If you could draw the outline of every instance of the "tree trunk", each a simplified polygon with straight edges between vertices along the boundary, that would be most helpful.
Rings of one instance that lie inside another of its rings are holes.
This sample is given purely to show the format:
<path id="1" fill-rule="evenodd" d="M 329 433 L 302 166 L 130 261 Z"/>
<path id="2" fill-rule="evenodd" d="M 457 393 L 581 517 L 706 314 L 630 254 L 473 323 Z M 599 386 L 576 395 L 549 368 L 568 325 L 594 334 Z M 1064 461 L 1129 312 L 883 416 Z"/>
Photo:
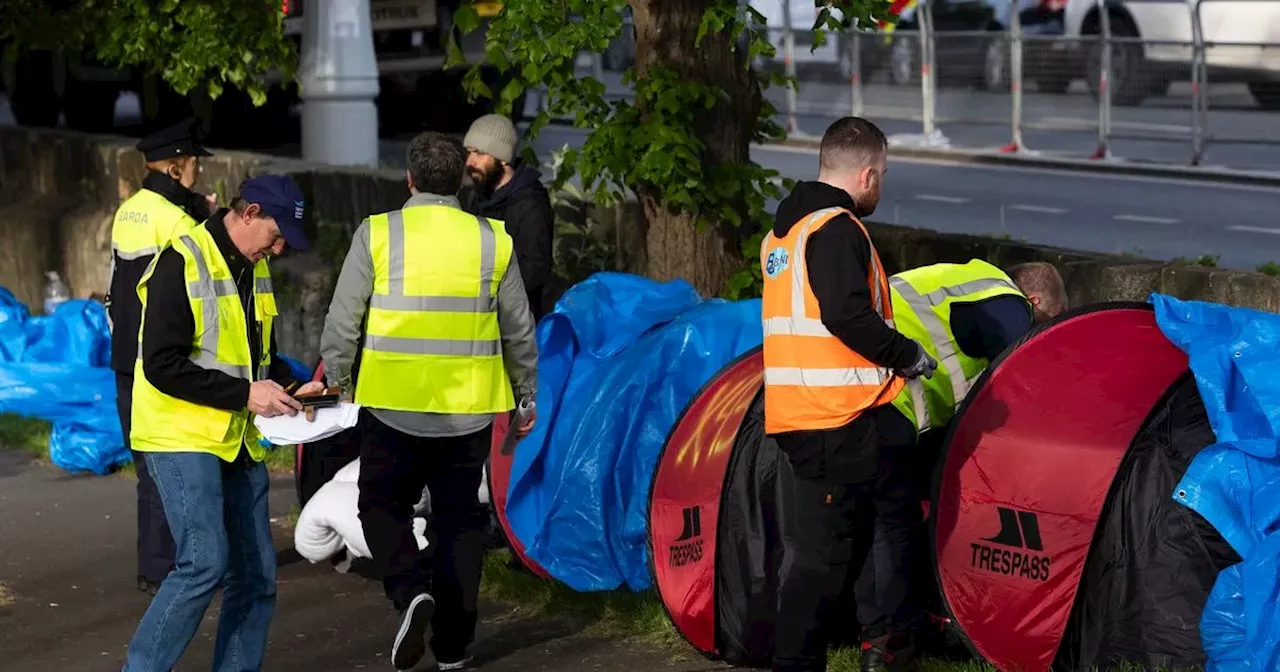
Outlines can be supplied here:
<path id="1" fill-rule="evenodd" d="M 721 102 L 700 116 L 696 133 L 705 145 L 704 165 L 747 162 L 762 95 L 754 73 L 745 65 L 746 53 L 736 49 L 729 33 L 708 33 L 698 45 L 695 40 L 704 14 L 715 0 L 630 0 L 636 39 L 636 77 L 644 78 L 649 67 L 669 67 L 687 81 L 719 85 L 728 92 L 729 102 Z M 695 216 L 667 207 L 657 189 L 644 185 L 635 185 L 646 221 L 646 275 L 659 280 L 686 279 L 704 296 L 718 295 L 726 289 L 728 279 L 744 265 L 739 243 L 743 236 L 724 226 L 705 226 L 695 230 Z"/>

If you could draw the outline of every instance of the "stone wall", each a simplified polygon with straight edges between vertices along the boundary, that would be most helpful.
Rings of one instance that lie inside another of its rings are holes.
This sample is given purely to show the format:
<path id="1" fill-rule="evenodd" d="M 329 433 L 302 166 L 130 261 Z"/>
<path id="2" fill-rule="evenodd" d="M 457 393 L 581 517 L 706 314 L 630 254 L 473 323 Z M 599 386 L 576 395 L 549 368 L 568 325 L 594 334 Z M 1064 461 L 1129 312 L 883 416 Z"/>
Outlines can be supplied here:
<path id="1" fill-rule="evenodd" d="M 52 130 L 0 128 L 0 283 L 38 312 L 42 297 L 45 270 L 60 270 L 75 295 L 85 297 L 106 292 L 110 265 L 110 229 L 114 210 L 140 186 L 145 167 L 131 140 Z M 408 195 L 401 172 L 335 168 L 247 153 L 220 151 L 204 161 L 198 191 L 218 193 L 223 204 L 245 177 L 267 171 L 289 174 L 297 181 L 309 201 L 307 228 L 314 248 L 306 254 L 290 255 L 273 262 L 282 309 L 279 342 L 282 351 L 311 364 L 317 357 L 318 341 L 334 280 L 354 229 L 366 215 L 398 208 Z M 978 256 L 1003 266 L 1031 260 L 1051 261 L 1063 272 L 1074 305 L 1107 300 L 1143 300 L 1152 292 L 1280 312 L 1280 279 L 1260 274 L 1191 266 L 1176 266 L 1136 259 L 1033 246 L 1006 240 L 949 234 L 874 223 L 870 225 L 877 246 L 890 272 L 937 262 L 962 262 Z M 634 271 L 643 266 L 644 230 L 635 204 L 606 209 L 565 198 L 557 207 L 558 216 L 567 220 L 596 220 L 617 246 L 617 262 L 622 270 Z"/>

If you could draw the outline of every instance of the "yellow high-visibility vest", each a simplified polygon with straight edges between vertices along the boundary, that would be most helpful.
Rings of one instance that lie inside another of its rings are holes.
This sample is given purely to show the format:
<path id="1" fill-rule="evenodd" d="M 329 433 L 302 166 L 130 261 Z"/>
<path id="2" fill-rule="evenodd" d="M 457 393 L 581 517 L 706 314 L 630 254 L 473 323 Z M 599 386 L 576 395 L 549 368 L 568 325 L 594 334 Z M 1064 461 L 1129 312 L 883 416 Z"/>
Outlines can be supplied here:
<path id="1" fill-rule="evenodd" d="M 124 201 L 115 213 L 111 235 L 113 252 L 123 260 L 130 261 L 159 253 L 175 235 L 184 233 L 200 224 L 184 210 L 156 192 L 143 188 Z"/>
<path id="2" fill-rule="evenodd" d="M 155 255 L 166 246 L 173 236 L 186 232 L 198 225 L 197 221 L 181 208 L 153 190 L 142 188 L 123 202 L 116 212 L 111 230 L 112 254 L 108 288 L 113 288 L 117 259 L 132 261 Z M 140 334 L 133 334 L 134 339 L 140 339 Z"/>
<path id="3" fill-rule="evenodd" d="M 501 221 L 479 218 L 451 206 L 433 205 L 414 206 L 369 218 L 369 239 L 374 278 L 354 402 L 374 409 L 451 414 L 490 414 L 514 409 L 514 396 L 504 367 L 497 311 L 497 291 L 511 261 L 513 242 Z"/>
<path id="4" fill-rule="evenodd" d="M 230 269 L 206 227 L 202 225 L 175 237 L 171 244 L 183 257 L 187 292 L 195 322 L 190 359 L 196 365 L 250 381 L 266 379 L 271 360 L 270 347 L 274 319 L 278 313 L 268 266 L 265 258 L 253 266 L 255 320 L 262 336 L 261 356 L 255 367 L 251 359 L 247 319 Z M 233 412 L 192 403 L 166 394 L 155 388 L 145 376 L 142 357 L 139 351 L 133 391 L 131 442 L 133 449 L 143 452 L 207 452 L 229 462 L 236 458 L 243 443 L 252 459 L 260 462 L 266 453 L 258 443 L 259 436 L 248 408 Z M 145 311 L 149 283 L 160 255 L 158 253 L 139 283 L 137 293 Z"/>
<path id="5" fill-rule="evenodd" d="M 967 394 L 973 383 L 989 363 L 986 359 L 971 357 L 961 351 L 951 327 L 951 308 L 958 303 L 970 303 L 1005 295 L 1025 297 L 1009 276 L 995 266 L 983 260 L 975 259 L 965 264 L 936 264 L 909 270 L 890 277 L 889 284 L 896 326 L 903 335 L 917 341 L 939 364 L 931 378 L 912 379 L 892 402 L 916 427 L 918 432 L 945 426 Z"/>

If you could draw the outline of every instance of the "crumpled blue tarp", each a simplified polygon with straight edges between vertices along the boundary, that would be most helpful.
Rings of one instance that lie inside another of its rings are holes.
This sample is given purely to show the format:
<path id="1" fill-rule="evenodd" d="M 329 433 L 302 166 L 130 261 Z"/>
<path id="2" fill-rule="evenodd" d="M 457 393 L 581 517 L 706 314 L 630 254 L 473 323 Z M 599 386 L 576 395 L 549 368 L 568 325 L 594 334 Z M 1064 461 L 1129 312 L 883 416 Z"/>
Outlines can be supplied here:
<path id="1" fill-rule="evenodd" d="M 131 459 L 124 442 L 116 409 L 115 376 L 109 367 L 110 334 L 105 308 L 97 301 L 77 299 L 61 303 L 52 315 L 30 316 L 28 309 L 0 287 L 0 411 L 44 419 L 53 424 L 49 447 L 50 460 L 70 473 L 85 472 L 104 474 Z"/>
<path id="2" fill-rule="evenodd" d="M 1174 499 L 1198 512 L 1216 528 L 1244 561 L 1221 572 L 1202 615 L 1201 633 L 1210 672 L 1269 671 L 1280 669 L 1280 544 L 1280 314 L 1203 302 L 1185 301 L 1159 294 L 1152 295 L 1157 321 L 1165 336 L 1186 352 L 1218 443 L 1199 452 L 1173 494 Z"/>
<path id="3" fill-rule="evenodd" d="M 515 450 L 506 512 L 513 532 L 531 558 L 556 578 L 578 591 L 609 590 L 625 584 L 634 591 L 650 587 L 645 536 L 649 488 L 660 450 L 672 426 L 691 398 L 721 367 L 762 342 L 760 301 L 703 300 L 689 284 L 681 280 L 663 283 L 621 273 L 598 273 L 570 289 L 538 326 L 539 361 L 536 426 Z"/>

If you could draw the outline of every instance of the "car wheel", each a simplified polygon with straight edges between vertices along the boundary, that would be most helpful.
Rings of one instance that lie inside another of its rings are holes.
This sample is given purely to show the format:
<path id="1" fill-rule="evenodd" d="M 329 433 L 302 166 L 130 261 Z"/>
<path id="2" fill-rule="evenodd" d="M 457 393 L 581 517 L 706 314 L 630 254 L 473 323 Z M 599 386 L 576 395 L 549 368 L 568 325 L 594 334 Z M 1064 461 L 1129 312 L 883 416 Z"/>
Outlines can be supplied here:
<path id="1" fill-rule="evenodd" d="M 1123 106 L 1138 106 L 1146 99 L 1150 92 L 1150 87 L 1143 84 L 1142 73 L 1150 71 L 1141 45 L 1131 42 L 1110 44 L 1112 56 L 1111 60 L 1112 68 L 1110 83 L 1113 104 Z M 1088 65 L 1088 83 L 1090 91 L 1096 101 L 1099 97 L 1099 80 L 1102 69 L 1102 45 L 1100 39 L 1090 47 Z M 1119 17 L 1112 17 L 1112 33 L 1114 37 L 1125 38 L 1138 38 L 1137 30 L 1127 21 Z"/>
<path id="2" fill-rule="evenodd" d="M 1251 94 L 1259 106 L 1268 110 L 1280 110 L 1280 83 L 1276 82 L 1249 82 L 1248 87 Z"/>

